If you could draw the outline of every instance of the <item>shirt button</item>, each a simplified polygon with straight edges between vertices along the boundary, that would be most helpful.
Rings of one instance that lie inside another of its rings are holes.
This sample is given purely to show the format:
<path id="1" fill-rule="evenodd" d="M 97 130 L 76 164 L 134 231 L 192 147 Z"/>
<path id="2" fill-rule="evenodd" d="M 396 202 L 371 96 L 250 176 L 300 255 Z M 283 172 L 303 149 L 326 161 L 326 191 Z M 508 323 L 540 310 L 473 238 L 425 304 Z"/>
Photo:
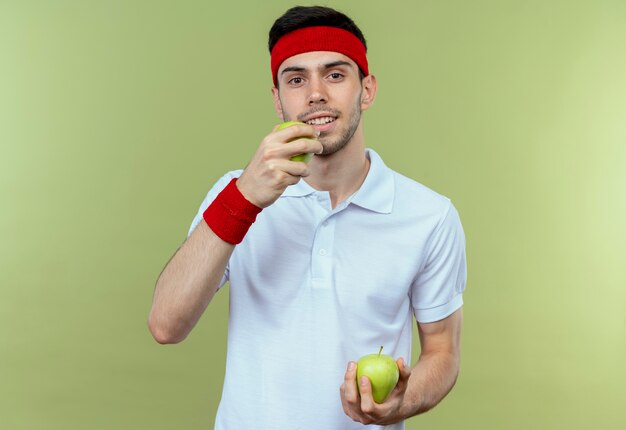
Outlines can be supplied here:
<path id="1" fill-rule="evenodd" d="M 324 221 L 322 224 L 323 227 L 327 227 L 328 225 L 328 221 Z"/>
<path id="2" fill-rule="evenodd" d="M 327 251 L 324 249 L 320 249 L 319 251 L 319 255 L 324 256 L 326 255 Z"/>

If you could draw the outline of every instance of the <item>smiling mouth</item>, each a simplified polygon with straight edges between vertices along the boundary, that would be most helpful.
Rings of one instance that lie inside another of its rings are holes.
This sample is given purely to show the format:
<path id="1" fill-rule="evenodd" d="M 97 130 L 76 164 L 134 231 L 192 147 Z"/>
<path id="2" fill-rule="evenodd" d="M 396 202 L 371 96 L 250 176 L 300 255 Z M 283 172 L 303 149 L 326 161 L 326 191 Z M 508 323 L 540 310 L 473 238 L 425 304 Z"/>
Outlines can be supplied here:
<path id="1" fill-rule="evenodd" d="M 320 118 L 316 118 L 306 121 L 307 124 L 312 125 L 324 125 L 335 121 L 337 119 L 334 117 L 318 117 Z"/>

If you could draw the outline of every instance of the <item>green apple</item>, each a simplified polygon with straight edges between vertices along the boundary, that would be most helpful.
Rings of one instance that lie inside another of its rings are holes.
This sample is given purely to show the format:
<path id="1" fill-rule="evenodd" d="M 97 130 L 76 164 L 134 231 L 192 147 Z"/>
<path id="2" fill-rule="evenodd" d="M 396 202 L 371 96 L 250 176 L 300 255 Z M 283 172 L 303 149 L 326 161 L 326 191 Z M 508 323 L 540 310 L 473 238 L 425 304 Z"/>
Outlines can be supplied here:
<path id="1" fill-rule="evenodd" d="M 301 154 L 294 156 L 289 159 L 292 161 L 298 161 L 307 163 L 310 161 L 312 154 L 308 153 L 304 154 Z M 288 121 L 279 125 L 277 131 L 281 130 L 293 125 L 300 124 L 304 124 L 304 123 L 297 121 Z"/>
<path id="2" fill-rule="evenodd" d="M 367 376 L 371 382 L 372 392 L 372 397 L 376 403 L 383 403 L 397 384 L 399 377 L 399 370 L 396 361 L 390 355 L 381 354 L 383 347 L 381 347 L 378 354 L 371 354 L 363 356 L 358 360 L 357 367 L 357 386 L 360 394 L 360 381 L 362 376 Z"/>

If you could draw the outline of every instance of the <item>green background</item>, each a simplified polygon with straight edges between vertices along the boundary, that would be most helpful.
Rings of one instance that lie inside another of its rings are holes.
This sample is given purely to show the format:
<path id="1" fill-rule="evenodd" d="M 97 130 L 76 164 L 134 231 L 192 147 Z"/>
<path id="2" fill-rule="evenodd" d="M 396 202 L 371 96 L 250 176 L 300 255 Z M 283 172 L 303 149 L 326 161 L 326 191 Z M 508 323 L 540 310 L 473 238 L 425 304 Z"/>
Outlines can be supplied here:
<path id="1" fill-rule="evenodd" d="M 274 19 L 293 2 L 128 1 L 0 1 L 0 426 L 4 429 L 211 429 L 221 392 L 226 351 L 227 289 L 218 294 L 187 341 L 175 346 L 160 346 L 151 338 L 146 325 L 154 283 L 166 262 L 185 238 L 190 223 L 211 184 L 228 170 L 244 167 L 264 135 L 278 122 L 272 108 L 266 34 Z M 624 356 L 626 347 L 626 1 L 362 1 L 328 2 L 353 17 L 368 38 L 370 67 L 379 82 L 376 104 L 366 115 L 366 144 L 379 152 L 390 167 L 451 198 L 461 214 L 467 238 L 469 274 L 465 302 L 462 369 L 456 388 L 435 410 L 407 422 L 407 429 L 626 429 Z"/>

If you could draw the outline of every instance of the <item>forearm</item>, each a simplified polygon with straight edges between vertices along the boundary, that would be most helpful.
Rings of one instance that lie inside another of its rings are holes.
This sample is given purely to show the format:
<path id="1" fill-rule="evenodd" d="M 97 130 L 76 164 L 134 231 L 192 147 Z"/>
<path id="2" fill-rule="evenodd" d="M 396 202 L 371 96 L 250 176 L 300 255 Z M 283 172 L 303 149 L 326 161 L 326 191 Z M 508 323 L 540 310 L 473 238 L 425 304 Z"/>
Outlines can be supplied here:
<path id="1" fill-rule="evenodd" d="M 228 261 L 234 249 L 234 245 L 223 241 L 202 221 L 168 263 L 158 279 L 154 294 L 153 303 L 149 318 L 149 328 L 156 340 L 160 343 L 176 343 L 182 341 L 195 325 L 213 297 L 218 287 Z"/>
<path id="2" fill-rule="evenodd" d="M 459 372 L 460 360 L 459 354 L 446 351 L 438 351 L 427 354 L 422 354 L 412 370 L 407 389 L 401 409 L 401 415 L 406 419 L 425 412 L 431 409 L 439 403 L 450 391 L 453 387 L 456 381 Z"/>

